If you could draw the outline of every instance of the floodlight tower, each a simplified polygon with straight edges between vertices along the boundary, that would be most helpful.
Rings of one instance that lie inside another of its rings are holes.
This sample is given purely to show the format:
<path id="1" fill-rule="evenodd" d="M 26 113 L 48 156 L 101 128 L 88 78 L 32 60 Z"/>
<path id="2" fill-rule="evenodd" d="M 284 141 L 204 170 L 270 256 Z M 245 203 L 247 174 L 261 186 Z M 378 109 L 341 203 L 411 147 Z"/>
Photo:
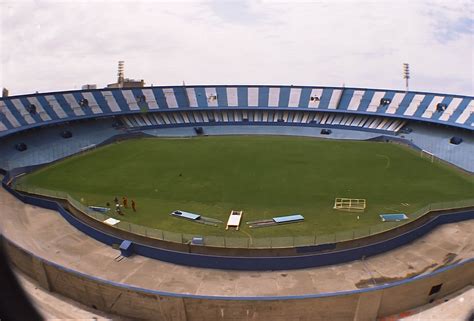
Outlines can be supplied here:
<path id="1" fill-rule="evenodd" d="M 123 87 L 122 86 L 124 82 L 124 61 L 118 61 L 118 79 L 117 83 L 119 84 L 119 87 Z"/>
<path id="2" fill-rule="evenodd" d="M 409 68 L 409 64 L 407 63 L 403 63 L 403 77 L 405 80 L 406 89 L 407 93 L 409 89 L 409 81 L 410 77 Z"/>

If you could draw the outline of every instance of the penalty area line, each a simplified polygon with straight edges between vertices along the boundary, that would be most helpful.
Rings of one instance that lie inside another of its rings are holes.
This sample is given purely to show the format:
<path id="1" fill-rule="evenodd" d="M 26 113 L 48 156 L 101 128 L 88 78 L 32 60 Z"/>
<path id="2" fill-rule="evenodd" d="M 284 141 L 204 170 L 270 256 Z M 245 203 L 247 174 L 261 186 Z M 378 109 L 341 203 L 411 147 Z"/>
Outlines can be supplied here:
<path id="1" fill-rule="evenodd" d="M 245 234 L 249 237 L 250 243 L 251 246 L 253 244 L 253 240 L 251 235 L 245 231 L 241 230 L 239 231 Z"/>
<path id="2" fill-rule="evenodd" d="M 390 157 L 389 157 L 385 155 L 380 154 L 376 154 L 377 157 L 385 158 L 387 162 L 386 163 L 385 169 L 386 168 L 387 170 L 390 166 Z"/>

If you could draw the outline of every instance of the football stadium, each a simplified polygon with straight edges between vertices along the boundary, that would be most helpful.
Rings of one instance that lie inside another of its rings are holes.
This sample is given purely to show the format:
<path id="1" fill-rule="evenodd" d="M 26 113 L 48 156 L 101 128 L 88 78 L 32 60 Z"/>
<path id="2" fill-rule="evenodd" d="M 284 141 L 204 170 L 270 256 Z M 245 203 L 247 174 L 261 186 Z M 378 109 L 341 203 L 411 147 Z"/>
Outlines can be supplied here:
<path id="1" fill-rule="evenodd" d="M 0 164 L 2 179 L 0 206 L 4 246 L 13 266 L 48 291 L 57 293 L 91 308 L 125 318 L 159 320 L 368 320 L 394 317 L 472 286 L 474 279 L 474 250 L 472 239 L 474 220 L 474 97 L 440 93 L 363 88 L 284 85 L 211 85 L 183 86 L 137 86 L 38 93 L 0 98 Z"/>

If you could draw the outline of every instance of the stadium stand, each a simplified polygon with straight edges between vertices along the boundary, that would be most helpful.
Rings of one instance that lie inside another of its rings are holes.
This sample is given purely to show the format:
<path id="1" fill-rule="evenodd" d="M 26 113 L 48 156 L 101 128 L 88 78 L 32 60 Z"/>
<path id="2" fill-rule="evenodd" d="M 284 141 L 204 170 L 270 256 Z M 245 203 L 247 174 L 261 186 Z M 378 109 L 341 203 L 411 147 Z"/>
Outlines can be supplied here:
<path id="1" fill-rule="evenodd" d="M 227 123 L 236 124 L 245 122 L 242 120 L 247 118 L 246 124 L 268 124 L 273 123 L 293 125 L 304 125 L 344 127 L 354 127 L 360 130 L 398 132 L 404 125 L 406 121 L 392 118 L 363 115 L 341 114 L 319 112 L 281 111 L 261 111 L 255 110 L 245 111 L 235 110 L 233 111 L 185 111 L 176 113 L 164 112 L 163 113 L 157 112 L 153 113 L 123 116 L 121 120 L 130 128 L 136 128 L 143 129 L 147 127 L 159 126 L 180 126 L 190 124 Z"/>
<path id="2" fill-rule="evenodd" d="M 435 156 L 464 169 L 471 172 L 474 172 L 474 135 L 472 131 L 465 130 L 442 126 L 434 126 L 431 124 L 417 122 L 408 124 L 412 130 L 410 133 L 398 135 L 400 138 L 404 138 L 420 148 L 428 151 L 435 155 Z M 462 144 L 456 145 L 451 144 L 450 140 L 454 135 L 463 138 Z"/>
<path id="3" fill-rule="evenodd" d="M 190 87 L 177 86 L 173 87 L 155 87 L 135 89 L 113 89 L 76 91 L 14 96 L 0 99 L 0 133 L 3 135 L 13 131 L 59 121 L 95 116 L 145 111 L 168 110 L 210 109 L 205 122 L 214 119 L 218 121 L 240 121 L 244 119 L 266 122 L 281 119 L 285 122 L 308 122 L 303 114 L 294 114 L 295 119 L 284 112 L 288 110 L 297 110 L 306 111 L 313 110 L 364 115 L 390 116 L 401 119 L 420 120 L 471 129 L 474 125 L 474 101 L 472 97 L 442 94 L 370 89 L 347 88 L 280 86 L 222 86 L 206 87 L 200 86 Z M 189 114 L 178 114 L 174 118 L 160 120 L 164 122 L 190 122 Z M 268 113 L 260 113 L 246 112 L 236 115 L 234 109 L 269 109 Z M 349 118 L 336 117 L 329 122 L 351 121 Z M 223 108 L 230 112 L 215 114 L 213 112 Z M 272 111 L 281 110 L 276 113 Z"/>
<path id="4" fill-rule="evenodd" d="M 65 125 L 57 125 L 45 128 L 29 130 L 2 138 L 2 144 L 0 144 L 0 167 L 7 170 L 18 167 L 46 163 L 74 154 L 83 150 L 94 146 L 122 132 L 112 127 L 112 119 L 102 119 L 100 120 L 85 120 L 78 122 Z M 20 154 L 14 147 L 22 143 L 26 143 L 28 148 Z M 65 140 L 62 135 L 66 130 L 75 134 Z"/>

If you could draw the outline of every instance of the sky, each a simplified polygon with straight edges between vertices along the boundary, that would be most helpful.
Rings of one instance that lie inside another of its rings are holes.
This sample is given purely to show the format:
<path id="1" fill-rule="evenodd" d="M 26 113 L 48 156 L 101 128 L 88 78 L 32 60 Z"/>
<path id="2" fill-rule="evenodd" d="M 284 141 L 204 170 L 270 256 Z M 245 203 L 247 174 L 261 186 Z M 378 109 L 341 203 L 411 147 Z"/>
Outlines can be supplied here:
<path id="1" fill-rule="evenodd" d="M 474 0 L 425 1 L 409 0 L 352 1 L 346 0 L 320 1 L 218 1 L 133 1 L 129 0 L 115 1 L 52 1 L 0 0 L 0 87 L 9 88 L 10 95 L 39 92 L 79 89 L 85 84 L 96 84 L 100 88 L 116 81 L 118 60 L 125 60 L 125 77 L 145 80 L 146 85 L 211 84 L 267 84 L 358 87 L 404 89 L 402 63 L 410 63 L 410 90 L 470 95 L 474 95 Z"/>

